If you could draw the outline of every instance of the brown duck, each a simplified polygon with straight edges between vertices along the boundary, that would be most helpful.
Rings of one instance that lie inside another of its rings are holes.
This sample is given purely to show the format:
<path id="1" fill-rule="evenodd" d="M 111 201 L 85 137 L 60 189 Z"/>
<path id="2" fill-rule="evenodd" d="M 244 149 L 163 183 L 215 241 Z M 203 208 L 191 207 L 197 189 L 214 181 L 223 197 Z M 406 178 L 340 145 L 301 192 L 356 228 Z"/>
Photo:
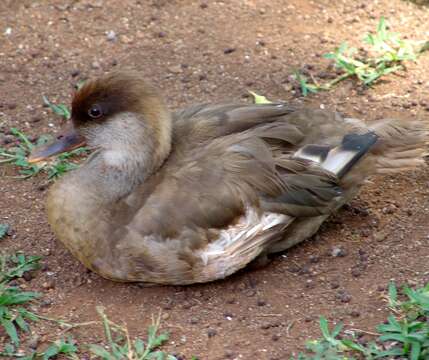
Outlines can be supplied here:
<path id="1" fill-rule="evenodd" d="M 47 206 L 49 222 L 57 238 L 87 267 L 104 277 L 119 281 L 138 281 L 163 284 L 187 284 L 212 281 L 230 275 L 256 259 L 262 259 L 269 254 L 282 251 L 313 235 L 328 216 L 353 197 L 368 176 L 378 173 L 406 170 L 422 166 L 428 132 L 427 123 L 420 121 L 381 120 L 368 125 L 359 120 L 342 118 L 339 114 L 324 110 L 298 109 L 283 103 L 257 105 L 241 104 L 198 105 L 173 113 L 169 112 L 157 91 L 145 82 L 141 74 L 131 71 L 118 71 L 88 82 L 75 94 L 72 105 L 72 130 L 53 144 L 34 152 L 29 160 L 34 162 L 85 143 L 94 151 L 84 164 L 55 183 L 49 192 Z"/>

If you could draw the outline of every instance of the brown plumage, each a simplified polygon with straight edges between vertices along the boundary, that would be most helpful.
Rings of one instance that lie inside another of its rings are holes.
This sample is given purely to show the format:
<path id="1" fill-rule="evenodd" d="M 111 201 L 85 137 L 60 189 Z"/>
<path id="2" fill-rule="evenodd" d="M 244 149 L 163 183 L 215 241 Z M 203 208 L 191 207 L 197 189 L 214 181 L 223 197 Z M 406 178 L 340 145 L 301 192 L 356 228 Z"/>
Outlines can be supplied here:
<path id="1" fill-rule="evenodd" d="M 282 251 L 314 234 L 325 219 L 354 195 L 367 177 L 378 172 L 400 171 L 422 165 L 428 132 L 427 123 L 422 121 L 383 120 L 368 126 L 359 120 L 342 118 L 339 114 L 324 110 L 296 109 L 285 104 L 247 105 L 238 104 L 198 105 L 173 114 L 169 113 L 156 91 L 146 84 L 139 73 L 121 70 L 87 83 L 74 97 L 72 108 L 73 123 L 77 134 L 95 150 L 86 163 L 57 182 L 50 191 L 47 204 L 49 221 L 56 236 L 87 267 L 107 278 L 120 281 L 140 281 L 164 284 L 185 284 L 210 281 L 226 277 L 255 259 L 274 252 Z M 32 158 L 39 159 L 54 153 L 52 148 L 39 150 Z"/>

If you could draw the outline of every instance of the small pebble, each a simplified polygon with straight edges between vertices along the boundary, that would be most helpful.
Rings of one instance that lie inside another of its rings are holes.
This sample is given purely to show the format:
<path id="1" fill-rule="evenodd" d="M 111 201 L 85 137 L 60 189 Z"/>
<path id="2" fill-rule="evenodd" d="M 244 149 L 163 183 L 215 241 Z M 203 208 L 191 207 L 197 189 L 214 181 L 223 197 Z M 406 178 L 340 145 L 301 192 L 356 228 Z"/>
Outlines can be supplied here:
<path id="1" fill-rule="evenodd" d="M 385 214 L 393 214 L 396 210 L 397 209 L 395 205 L 391 204 L 388 205 L 382 209 L 382 212 Z"/>
<path id="2" fill-rule="evenodd" d="M 275 342 L 279 340 L 281 336 L 280 334 L 273 334 L 271 338 L 273 342 L 274 340 Z"/>
<path id="3" fill-rule="evenodd" d="M 246 291 L 245 294 L 247 297 L 252 297 L 256 295 L 256 291 L 252 289 L 250 289 Z"/>
<path id="4" fill-rule="evenodd" d="M 27 271 L 23 273 L 23 277 L 25 281 L 26 280 L 27 282 L 31 281 L 34 277 L 32 273 L 29 271 Z"/>
<path id="5" fill-rule="evenodd" d="M 113 42 L 117 40 L 117 36 L 115 32 L 116 31 L 110 30 L 106 33 L 106 37 L 108 41 L 112 41 Z"/>
<path id="6" fill-rule="evenodd" d="M 199 321 L 198 318 L 194 317 L 191 317 L 189 321 L 190 323 L 194 325 L 197 324 L 198 324 Z"/>
<path id="7" fill-rule="evenodd" d="M 209 338 L 213 337 L 217 335 L 217 331 L 214 329 L 211 328 L 207 330 L 207 334 Z"/>
<path id="8" fill-rule="evenodd" d="M 179 74 L 183 72 L 183 70 L 181 66 L 179 65 L 175 65 L 168 67 L 169 72 L 173 73 L 174 74 Z"/>
<path id="9" fill-rule="evenodd" d="M 40 340 L 40 336 L 36 334 L 32 336 L 28 342 L 28 346 L 32 349 L 36 349 L 38 346 Z"/>
<path id="10" fill-rule="evenodd" d="M 356 310 L 352 310 L 350 313 L 350 316 L 354 318 L 356 318 L 360 316 L 360 312 Z"/>
<path id="11" fill-rule="evenodd" d="M 344 303 L 348 303 L 350 302 L 352 298 L 350 294 L 343 290 L 341 290 L 337 292 L 336 297 L 339 300 Z"/>
<path id="12" fill-rule="evenodd" d="M 226 349 L 225 352 L 225 356 L 227 359 L 231 359 L 234 358 L 235 354 L 232 350 L 228 349 Z"/>
<path id="13" fill-rule="evenodd" d="M 223 314 L 225 318 L 232 318 L 233 316 L 234 315 L 230 312 L 226 312 Z"/>
<path id="14" fill-rule="evenodd" d="M 49 280 L 45 282 L 42 285 L 43 288 L 47 290 L 52 289 L 56 288 L 55 287 L 55 283 L 54 280 Z"/>
<path id="15" fill-rule="evenodd" d="M 259 306 L 264 306 L 266 305 L 266 301 L 262 299 L 258 299 L 257 304 Z"/>
<path id="16" fill-rule="evenodd" d="M 359 267 L 361 266 L 356 266 L 352 268 L 351 272 L 352 276 L 357 277 L 361 276 L 363 272 L 363 270 Z"/>
<path id="17" fill-rule="evenodd" d="M 224 54 L 230 54 L 236 51 L 236 48 L 229 47 L 229 48 L 224 49 Z"/>
<path id="18" fill-rule="evenodd" d="M 345 257 L 347 255 L 347 251 L 345 249 L 338 247 L 333 247 L 332 252 L 331 250 L 331 255 L 334 257 Z"/>
<path id="19" fill-rule="evenodd" d="M 80 74 L 80 70 L 76 69 L 72 70 L 70 74 L 73 78 L 79 76 Z"/>
<path id="20" fill-rule="evenodd" d="M 53 302 L 51 301 L 53 300 L 47 299 L 43 300 L 42 300 L 40 304 L 41 307 L 47 307 L 51 306 Z"/>
<path id="21" fill-rule="evenodd" d="M 100 63 L 97 61 L 93 61 L 91 64 L 91 68 L 94 69 L 100 69 L 101 67 Z"/>

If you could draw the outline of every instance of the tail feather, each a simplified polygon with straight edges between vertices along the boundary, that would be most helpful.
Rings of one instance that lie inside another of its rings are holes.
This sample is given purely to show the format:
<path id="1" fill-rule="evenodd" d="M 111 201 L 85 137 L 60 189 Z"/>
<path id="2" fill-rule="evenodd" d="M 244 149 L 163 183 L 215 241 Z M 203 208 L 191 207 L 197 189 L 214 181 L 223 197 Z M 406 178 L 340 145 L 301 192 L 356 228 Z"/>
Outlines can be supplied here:
<path id="1" fill-rule="evenodd" d="M 371 130 L 378 135 L 379 140 L 375 146 L 371 149 L 371 154 L 376 155 L 376 173 L 391 173 L 418 168 L 426 164 L 424 158 L 428 152 L 429 125 L 429 121 L 425 120 L 416 120 L 408 121 L 396 119 L 386 119 L 376 122 L 370 126 Z"/>

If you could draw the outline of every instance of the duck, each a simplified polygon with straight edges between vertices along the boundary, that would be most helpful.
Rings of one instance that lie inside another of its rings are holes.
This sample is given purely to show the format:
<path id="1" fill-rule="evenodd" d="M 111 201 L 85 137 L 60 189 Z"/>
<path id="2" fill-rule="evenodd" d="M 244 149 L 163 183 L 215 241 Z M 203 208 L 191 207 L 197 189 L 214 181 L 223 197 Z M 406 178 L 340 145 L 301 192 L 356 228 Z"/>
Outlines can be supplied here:
<path id="1" fill-rule="evenodd" d="M 428 122 L 421 119 L 406 120 L 384 119 L 368 123 L 358 119 L 344 117 L 336 112 L 279 102 L 262 104 L 238 103 L 199 104 L 170 113 L 159 91 L 148 83 L 141 72 L 127 69 L 110 72 L 87 82 L 74 94 L 71 109 L 72 116 L 68 130 L 53 143 L 35 149 L 28 159 L 33 163 L 85 144 L 93 151 L 83 164 L 54 183 L 49 190 L 46 204 L 48 221 L 57 239 L 87 268 L 103 277 L 114 281 L 169 285 L 184 285 L 209 282 L 225 278 L 250 264 L 265 260 L 273 254 L 282 252 L 314 235 L 328 217 L 357 195 L 363 184 L 373 175 L 405 171 L 423 167 L 427 150 Z"/>

